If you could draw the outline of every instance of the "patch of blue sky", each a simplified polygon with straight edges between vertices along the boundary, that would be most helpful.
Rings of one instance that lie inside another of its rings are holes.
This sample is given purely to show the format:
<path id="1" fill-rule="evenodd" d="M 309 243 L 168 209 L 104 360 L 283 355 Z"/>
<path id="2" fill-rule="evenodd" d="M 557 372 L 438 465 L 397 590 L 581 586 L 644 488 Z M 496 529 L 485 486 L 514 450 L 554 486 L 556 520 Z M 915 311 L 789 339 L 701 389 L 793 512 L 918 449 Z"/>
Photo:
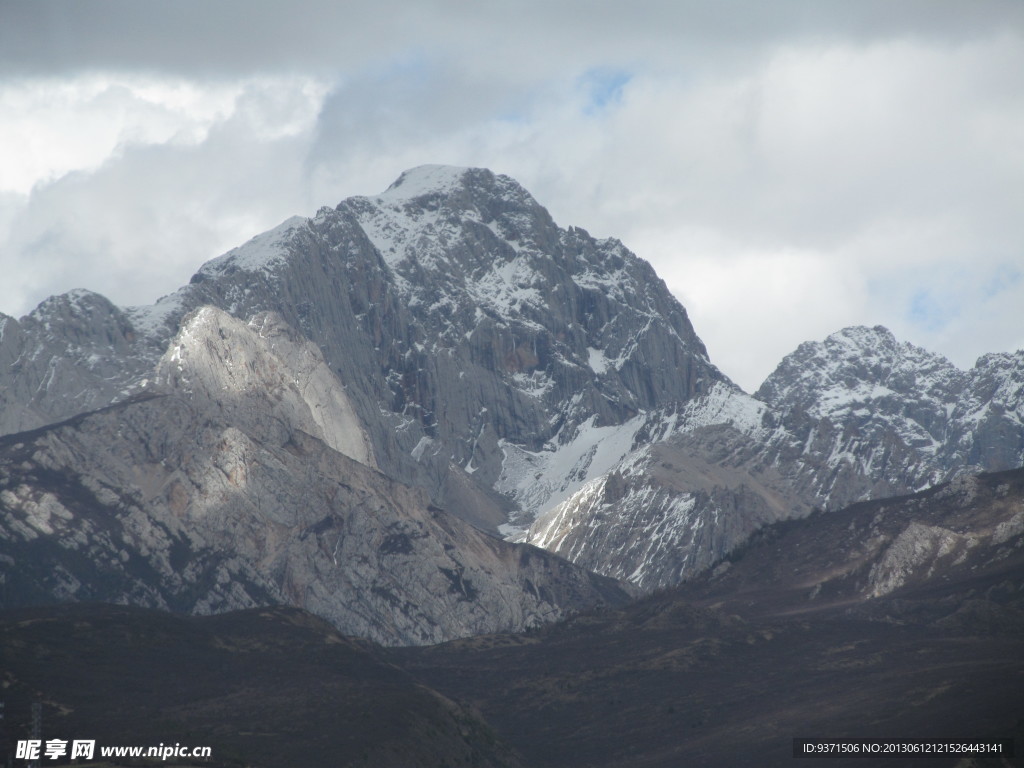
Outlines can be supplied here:
<path id="1" fill-rule="evenodd" d="M 381 80 L 390 80 L 394 79 L 419 81 L 432 76 L 440 67 L 441 61 L 437 55 L 420 47 L 411 47 L 374 62 L 371 66 L 367 67 L 365 71 L 370 77 Z"/>
<path id="2" fill-rule="evenodd" d="M 580 83 L 586 95 L 586 101 L 583 110 L 586 115 L 595 115 L 603 112 L 621 102 L 624 89 L 633 78 L 633 74 L 625 70 L 612 68 L 589 69 L 580 79 Z"/>
<path id="3" fill-rule="evenodd" d="M 921 289 L 912 296 L 908 315 L 912 324 L 927 331 L 937 331 L 942 329 L 959 314 L 959 306 L 948 297 L 938 294 L 928 289 Z"/>
<path id="4" fill-rule="evenodd" d="M 1024 277 L 1024 273 L 1019 268 L 1006 264 L 998 266 L 981 288 L 983 298 L 987 300 L 995 297 L 1007 290 L 1020 284 Z"/>

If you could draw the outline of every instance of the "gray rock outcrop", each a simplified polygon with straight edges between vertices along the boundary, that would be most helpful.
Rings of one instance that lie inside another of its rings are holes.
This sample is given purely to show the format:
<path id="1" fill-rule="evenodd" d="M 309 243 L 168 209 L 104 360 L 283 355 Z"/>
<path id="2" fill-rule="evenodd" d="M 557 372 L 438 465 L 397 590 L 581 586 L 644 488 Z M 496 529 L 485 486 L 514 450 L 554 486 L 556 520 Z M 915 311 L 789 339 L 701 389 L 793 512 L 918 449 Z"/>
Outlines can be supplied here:
<path id="1" fill-rule="evenodd" d="M 528 628 L 589 605 L 620 602 L 628 596 L 620 587 L 542 551 L 487 536 L 430 504 L 426 494 L 391 480 L 376 470 L 368 441 L 339 381 L 326 369 L 320 351 L 269 314 L 258 315 L 247 325 L 212 307 L 190 314 L 145 390 L 126 401 L 54 426 L 5 438 L 0 445 L 0 537 L 5 594 L 25 601 L 106 600 L 203 614 L 278 602 L 299 606 L 323 616 L 345 632 L 388 644 L 431 643 L 472 634 Z"/>

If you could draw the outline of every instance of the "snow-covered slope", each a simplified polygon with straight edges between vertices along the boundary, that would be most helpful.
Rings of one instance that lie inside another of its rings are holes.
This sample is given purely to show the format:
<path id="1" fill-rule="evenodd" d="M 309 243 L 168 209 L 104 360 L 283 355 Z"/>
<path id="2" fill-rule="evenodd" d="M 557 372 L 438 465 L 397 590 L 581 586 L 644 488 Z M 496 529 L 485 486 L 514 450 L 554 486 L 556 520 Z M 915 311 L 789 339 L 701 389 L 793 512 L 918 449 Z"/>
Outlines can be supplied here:
<path id="1" fill-rule="evenodd" d="M 763 461 L 763 446 L 772 434 L 766 406 L 727 382 L 718 382 L 707 392 L 670 411 L 652 411 L 606 435 L 585 431 L 572 444 L 516 458 L 508 477 L 520 479 L 510 490 L 535 517 L 522 538 L 597 571 L 648 588 L 673 584 L 717 561 L 764 523 L 807 513 L 811 508 L 792 489 L 787 477 Z"/>
<path id="2" fill-rule="evenodd" d="M 785 358 L 758 390 L 757 396 L 784 414 L 797 412 L 812 420 L 825 419 L 835 424 L 856 423 L 868 439 L 877 429 L 896 432 L 904 442 L 925 453 L 935 454 L 945 439 L 944 431 L 949 414 L 948 407 L 964 388 L 968 376 L 942 357 L 910 344 L 898 342 L 888 329 L 877 327 L 850 327 L 831 335 L 822 342 L 806 342 Z"/>
<path id="3" fill-rule="evenodd" d="M 946 443 L 941 455 L 945 465 L 950 470 L 957 467 L 991 470 L 1019 466 L 1024 460 L 1024 349 L 1015 352 L 983 355 L 967 373 L 967 380 L 951 411 Z"/>

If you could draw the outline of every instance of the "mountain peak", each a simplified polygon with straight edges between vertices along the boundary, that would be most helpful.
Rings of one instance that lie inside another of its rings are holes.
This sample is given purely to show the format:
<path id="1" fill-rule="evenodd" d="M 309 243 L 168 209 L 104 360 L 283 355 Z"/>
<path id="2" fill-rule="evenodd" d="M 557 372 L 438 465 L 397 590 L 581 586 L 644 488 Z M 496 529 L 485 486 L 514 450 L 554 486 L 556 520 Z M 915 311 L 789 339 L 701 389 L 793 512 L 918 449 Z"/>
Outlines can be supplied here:
<path id="1" fill-rule="evenodd" d="M 292 216 L 273 228 L 255 236 L 245 243 L 203 264 L 197 274 L 192 278 L 192 282 L 199 282 L 217 274 L 222 274 L 234 269 L 239 269 L 250 272 L 267 271 L 282 263 L 287 256 L 288 250 L 287 245 L 294 230 L 303 226 L 308 220 L 301 216 Z"/>
<path id="2" fill-rule="evenodd" d="M 392 205 L 404 205 L 423 198 L 440 198 L 446 201 L 446 205 L 457 210 L 476 208 L 481 205 L 488 207 L 496 203 L 503 205 L 511 204 L 517 208 L 526 208 L 532 211 L 543 210 L 530 193 L 515 179 L 484 168 L 438 165 L 420 165 L 404 172 L 375 200 Z"/>
<path id="3" fill-rule="evenodd" d="M 48 297 L 41 302 L 27 317 L 38 319 L 42 319 L 55 313 L 87 313 L 99 307 L 110 313 L 115 310 L 114 306 L 105 296 L 84 288 L 74 288 L 64 293 Z"/>
<path id="4" fill-rule="evenodd" d="M 395 200 L 409 200 L 429 194 L 444 194 L 460 188 L 464 185 L 466 176 L 471 172 L 487 174 L 493 177 L 492 173 L 485 169 L 474 169 L 466 167 L 431 164 L 425 164 L 402 172 L 396 181 L 391 184 L 379 197 Z"/>
<path id="5" fill-rule="evenodd" d="M 881 345 L 888 346 L 895 346 L 898 342 L 893 333 L 887 328 L 881 325 L 871 327 L 860 325 L 845 327 L 827 337 L 825 341 L 826 345 L 838 343 L 860 347 L 875 348 Z"/>
<path id="6" fill-rule="evenodd" d="M 919 394 L 942 392 L 941 400 L 954 396 L 961 386 L 963 374 L 944 357 L 899 340 L 884 326 L 851 326 L 829 335 L 823 342 L 813 341 L 805 342 L 783 360 L 754 396 L 776 407 L 786 402 L 819 415 L 841 405 L 846 410 L 852 402 L 862 404 L 886 394 L 915 392 Z"/>
<path id="7" fill-rule="evenodd" d="M 954 373 L 960 371 L 944 357 L 908 342 L 899 340 L 887 327 L 877 325 L 872 327 L 860 326 L 846 327 L 828 336 L 822 344 L 808 342 L 807 347 L 818 355 L 831 359 L 834 365 L 842 366 L 847 373 L 853 373 L 857 376 L 880 381 L 907 367 L 922 370 L 944 369 Z"/>

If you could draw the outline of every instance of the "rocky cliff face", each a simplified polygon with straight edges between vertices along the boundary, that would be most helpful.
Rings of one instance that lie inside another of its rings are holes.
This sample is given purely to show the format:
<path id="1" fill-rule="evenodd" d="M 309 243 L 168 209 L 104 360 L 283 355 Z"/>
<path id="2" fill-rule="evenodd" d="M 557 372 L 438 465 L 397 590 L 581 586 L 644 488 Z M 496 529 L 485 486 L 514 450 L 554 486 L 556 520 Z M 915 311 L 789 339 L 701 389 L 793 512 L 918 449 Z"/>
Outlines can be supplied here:
<path id="1" fill-rule="evenodd" d="M 837 509 L 856 501 L 908 494 L 969 473 L 1018 467 L 1024 462 L 1024 370 L 1022 353 L 984 356 L 970 371 L 961 371 L 944 358 L 898 340 L 885 328 L 850 327 L 819 342 L 807 342 L 783 360 L 753 398 L 721 384 L 658 422 L 665 426 L 574 493 L 539 515 L 524 538 L 605 574 L 627 579 L 645 588 L 674 584 L 712 565 L 768 522 L 805 515 L 815 508 Z"/>
<path id="2" fill-rule="evenodd" d="M 607 434 L 585 435 L 581 446 L 593 445 L 578 465 L 565 449 L 553 451 L 552 456 L 526 455 L 553 478 L 563 478 L 560 485 L 529 481 L 539 476 L 528 470 L 517 473 L 526 480 L 516 490 L 531 503 L 544 488 L 552 487 L 554 492 L 541 496 L 538 515 L 521 539 L 555 551 L 594 570 L 631 581 L 646 589 L 675 583 L 713 563 L 766 522 L 807 513 L 811 505 L 795 491 L 786 469 L 777 468 L 765 459 L 765 443 L 773 435 L 767 424 L 770 415 L 764 405 L 724 381 L 710 391 L 670 410 L 649 412 Z"/>
<path id="3" fill-rule="evenodd" d="M 794 491 L 789 479 L 776 468 L 762 463 L 761 454 L 744 434 L 727 423 L 671 433 L 665 440 L 634 452 L 610 472 L 590 482 L 574 495 L 537 517 L 524 539 L 560 554 L 595 571 L 629 581 L 645 589 L 675 584 L 714 564 L 764 524 L 808 513 L 810 505 Z"/>
<path id="4" fill-rule="evenodd" d="M 8 437 L 0 445 L 0 538 L 6 595 L 19 595 L 22 602 L 101 599 L 205 614 L 277 602 L 298 605 L 323 616 L 344 631 L 390 644 L 435 642 L 464 635 L 534 626 L 590 604 L 621 602 L 627 595 L 619 587 L 539 550 L 493 539 L 430 504 L 425 494 L 392 481 L 377 471 L 367 436 L 338 380 L 327 370 L 320 351 L 269 314 L 257 315 L 247 325 L 211 307 L 190 314 L 144 391 L 130 400 L 52 427 Z"/>
<path id="5" fill-rule="evenodd" d="M 961 371 L 944 358 L 896 339 L 886 328 L 851 327 L 830 336 L 823 342 L 807 342 L 785 358 L 755 394 L 769 405 L 788 437 L 775 445 L 783 460 L 801 456 L 807 457 L 806 467 L 799 475 L 798 485 L 822 504 L 835 508 L 856 500 L 916 491 L 961 474 L 1018 467 L 1024 459 L 1024 355 L 986 355 L 969 371 Z"/>
<path id="6" fill-rule="evenodd" d="M 1024 349 L 1011 353 L 988 354 L 981 357 L 968 373 L 967 383 L 954 404 L 942 457 L 946 466 L 951 469 L 961 466 L 990 470 L 1019 466 L 1024 458 Z"/>
<path id="7" fill-rule="evenodd" d="M 209 302 L 242 317 L 272 309 L 315 342 L 344 381 L 369 433 L 382 469 L 398 479 L 428 488 L 436 502 L 458 507 L 474 522 L 494 527 L 506 520 L 508 506 L 488 500 L 503 471 L 506 444 L 531 450 L 571 441 L 584 425 L 618 425 L 653 407 L 690 398 L 723 378 L 710 363 L 683 310 L 649 267 L 614 240 L 597 241 L 581 230 L 558 228 L 544 209 L 514 181 L 483 170 L 427 167 L 408 172 L 381 196 L 350 199 L 302 224 L 288 224 L 256 243 L 206 265 L 177 299 L 186 305 Z"/>
<path id="8" fill-rule="evenodd" d="M 285 431 L 311 436 L 358 467 L 376 468 L 399 486 L 420 489 L 427 501 L 485 530 L 543 546 L 590 568 L 649 588 L 674 583 L 716 562 L 765 523 L 863 499 L 913 491 L 964 472 L 1019 466 L 1024 456 L 1024 353 L 985 356 L 972 371 L 960 371 L 940 357 L 895 340 L 886 329 L 853 328 L 802 346 L 786 359 L 752 398 L 715 369 L 681 306 L 649 266 L 616 240 L 591 238 L 583 229 L 562 229 L 516 181 L 485 170 L 426 166 L 408 171 L 380 196 L 351 198 L 308 219 L 296 217 L 201 267 L 189 284 L 151 306 L 119 309 L 94 294 L 76 292 L 49 300 L 25 319 L 0 318 L 0 429 L 13 434 L 164 388 L 215 403 L 218 424 L 251 423 L 271 390 L 277 420 L 264 423 L 256 444 L 286 445 Z M 209 360 L 175 334 L 203 307 L 215 307 L 246 325 L 269 312 L 278 319 L 260 330 L 291 339 L 272 352 L 256 339 Z M 175 368 L 184 354 L 190 361 L 189 375 Z M 217 387 L 237 393 L 226 402 Z"/>

